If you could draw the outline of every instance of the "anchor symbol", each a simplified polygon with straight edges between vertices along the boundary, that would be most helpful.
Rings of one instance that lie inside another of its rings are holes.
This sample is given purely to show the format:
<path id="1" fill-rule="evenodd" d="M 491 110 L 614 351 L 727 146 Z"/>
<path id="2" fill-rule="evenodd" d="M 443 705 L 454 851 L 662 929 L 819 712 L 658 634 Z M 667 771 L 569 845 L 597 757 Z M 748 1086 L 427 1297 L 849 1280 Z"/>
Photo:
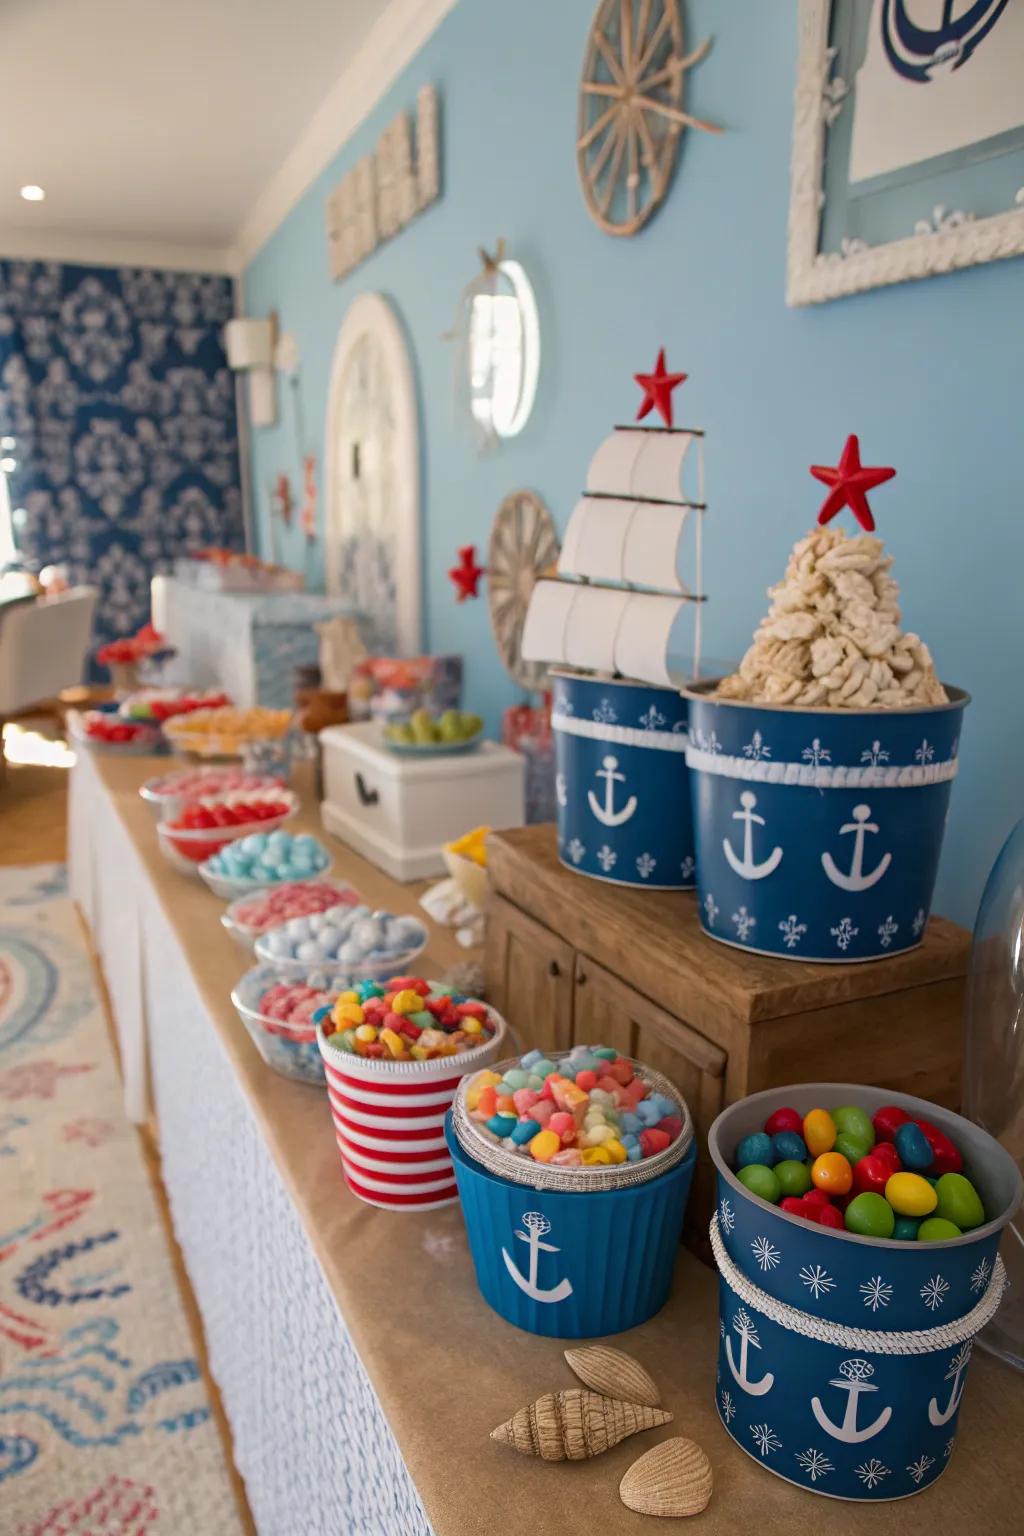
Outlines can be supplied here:
<path id="1" fill-rule="evenodd" d="M 731 1338 L 726 1338 L 725 1347 L 728 1364 L 733 1376 L 740 1387 L 750 1395 L 760 1396 L 766 1394 L 773 1387 L 774 1375 L 769 1371 L 758 1381 L 753 1381 L 747 1376 L 748 1346 L 758 1349 L 762 1348 L 755 1325 L 743 1307 L 737 1310 L 731 1326 L 740 1336 L 740 1362 L 738 1370 L 733 1356 Z"/>
<path id="2" fill-rule="evenodd" d="M 519 1288 L 536 1301 L 550 1303 L 562 1301 L 572 1294 L 573 1287 L 568 1278 L 564 1278 L 554 1287 L 547 1290 L 540 1289 L 537 1284 L 537 1276 L 540 1251 L 555 1253 L 560 1251 L 556 1246 L 543 1242 L 541 1237 L 552 1229 L 550 1221 L 541 1212 L 526 1212 L 521 1219 L 528 1232 L 516 1230 L 514 1236 L 528 1244 L 530 1250 L 529 1263 L 529 1276 L 525 1278 L 504 1246 L 502 1254 L 507 1270 Z"/>
<path id="3" fill-rule="evenodd" d="M 821 860 L 828 878 L 836 885 L 848 891 L 864 891 L 878 882 L 891 864 L 891 854 L 887 851 L 872 872 L 866 875 L 862 871 L 865 837 L 868 832 L 877 834 L 880 830 L 878 825 L 869 821 L 871 810 L 867 804 L 855 806 L 852 812 L 853 821 L 840 826 L 840 834 L 855 833 L 855 840 L 852 866 L 847 874 L 838 869 L 829 853 L 822 853 Z"/>
<path id="4" fill-rule="evenodd" d="M 614 807 L 615 782 L 626 783 L 625 774 L 617 772 L 618 762 L 616 757 L 609 755 L 603 758 L 601 769 L 595 771 L 595 776 L 605 778 L 605 798 L 603 808 L 592 790 L 588 792 L 588 800 L 594 816 L 606 826 L 618 826 L 629 820 L 637 810 L 637 797 L 631 795 L 621 810 L 616 811 Z"/>
<path id="5" fill-rule="evenodd" d="M 778 845 L 769 856 L 759 864 L 755 863 L 753 856 L 753 824 L 765 826 L 765 819 L 754 811 L 758 798 L 750 791 L 743 791 L 740 796 L 742 810 L 732 813 L 732 818 L 745 823 L 744 832 L 743 859 L 738 858 L 727 838 L 723 839 L 723 848 L 728 861 L 735 872 L 745 879 L 759 879 L 767 877 L 776 869 L 783 856 L 783 849 Z"/>
<path id="6" fill-rule="evenodd" d="M 972 1347 L 971 1342 L 964 1343 L 953 1357 L 944 1379 L 952 1382 L 949 1400 L 945 1408 L 940 1410 L 937 1399 L 933 1397 L 929 1402 L 928 1415 L 930 1423 L 937 1428 L 946 1424 L 958 1410 L 963 1391 L 962 1375 L 970 1359 Z"/>
<path id="7" fill-rule="evenodd" d="M 558 805 L 563 808 L 567 807 L 568 800 L 566 778 L 565 773 L 558 773 L 555 780 L 556 796 Z"/>
<path id="8" fill-rule="evenodd" d="M 862 1428 L 857 1423 L 859 1397 L 861 1393 L 877 1391 L 877 1387 L 866 1379 L 875 1373 L 869 1361 L 861 1359 L 849 1359 L 839 1366 L 840 1379 L 832 1379 L 828 1384 L 847 1392 L 848 1396 L 842 1425 L 837 1425 L 829 1418 L 817 1396 L 811 1399 L 812 1410 L 819 1425 L 831 1436 L 846 1443 L 857 1443 L 868 1440 L 885 1428 L 892 1415 L 892 1407 L 886 1406 L 873 1423 Z"/>

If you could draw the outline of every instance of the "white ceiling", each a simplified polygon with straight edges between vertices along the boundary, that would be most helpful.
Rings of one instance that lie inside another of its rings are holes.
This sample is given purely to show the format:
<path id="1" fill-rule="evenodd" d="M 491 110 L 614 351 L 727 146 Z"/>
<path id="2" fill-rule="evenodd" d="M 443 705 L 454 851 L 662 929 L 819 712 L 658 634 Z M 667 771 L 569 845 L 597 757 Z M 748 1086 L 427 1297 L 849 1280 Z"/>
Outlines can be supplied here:
<path id="1" fill-rule="evenodd" d="M 0 4 L 0 254 L 236 268 L 258 246 L 393 78 L 454 0 L 80 0 L 3 0 Z M 37 183 L 47 191 L 44 203 L 28 204 L 18 194 L 24 183 Z"/>

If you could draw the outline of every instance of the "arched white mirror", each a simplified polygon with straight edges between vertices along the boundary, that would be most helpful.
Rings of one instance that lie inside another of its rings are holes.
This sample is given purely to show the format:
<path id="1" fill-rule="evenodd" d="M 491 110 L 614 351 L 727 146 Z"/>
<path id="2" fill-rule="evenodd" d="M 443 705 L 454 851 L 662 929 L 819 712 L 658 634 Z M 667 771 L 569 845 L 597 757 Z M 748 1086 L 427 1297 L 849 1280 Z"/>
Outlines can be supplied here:
<path id="1" fill-rule="evenodd" d="M 357 296 L 343 319 L 333 354 L 326 421 L 326 585 L 329 593 L 346 597 L 365 614 L 364 635 L 374 653 L 397 655 L 417 655 L 422 646 L 419 455 L 418 423 L 412 366 L 405 338 L 395 312 L 380 294 Z"/>

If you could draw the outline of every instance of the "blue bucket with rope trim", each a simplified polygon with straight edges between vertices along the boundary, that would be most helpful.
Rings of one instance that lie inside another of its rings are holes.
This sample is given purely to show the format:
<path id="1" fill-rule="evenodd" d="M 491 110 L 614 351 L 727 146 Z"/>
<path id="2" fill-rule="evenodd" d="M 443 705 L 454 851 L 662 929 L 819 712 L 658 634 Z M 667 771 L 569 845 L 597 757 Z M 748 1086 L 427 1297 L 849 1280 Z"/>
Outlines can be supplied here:
<path id="1" fill-rule="evenodd" d="M 1022 1178 L 1011 1156 L 987 1133 L 954 1113 L 902 1093 L 845 1084 L 817 1084 L 775 1089 L 746 1098 L 718 1115 L 709 1132 L 709 1149 L 716 1168 L 718 1201 L 710 1238 L 720 1273 L 720 1340 L 716 1388 L 718 1414 L 730 1438 L 770 1472 L 807 1490 L 846 1500 L 887 1501 L 919 1493 L 942 1474 L 952 1454 L 974 1338 L 998 1309 L 1006 1282 L 998 1244 L 1022 1199 Z M 783 1103 L 798 1110 L 858 1103 L 871 1115 L 887 1103 L 929 1120 L 954 1141 L 991 1220 L 958 1238 L 941 1242 L 880 1240 L 822 1227 L 757 1198 L 733 1175 L 735 1147 Z"/>
<path id="2" fill-rule="evenodd" d="M 559 860 L 575 872 L 614 883 L 643 888 L 686 889 L 695 886 L 696 868 L 690 793 L 685 759 L 687 740 L 687 704 L 677 691 L 652 685 L 553 671 L 552 725 L 555 742 Z"/>
<path id="3" fill-rule="evenodd" d="M 692 787 L 700 920 L 707 935 L 721 942 L 790 960 L 847 963 L 886 958 L 916 947 L 928 922 L 968 694 L 950 688 L 948 704 L 883 711 L 777 707 L 713 698 L 711 681 L 685 691 L 689 706 L 688 768 Z"/>

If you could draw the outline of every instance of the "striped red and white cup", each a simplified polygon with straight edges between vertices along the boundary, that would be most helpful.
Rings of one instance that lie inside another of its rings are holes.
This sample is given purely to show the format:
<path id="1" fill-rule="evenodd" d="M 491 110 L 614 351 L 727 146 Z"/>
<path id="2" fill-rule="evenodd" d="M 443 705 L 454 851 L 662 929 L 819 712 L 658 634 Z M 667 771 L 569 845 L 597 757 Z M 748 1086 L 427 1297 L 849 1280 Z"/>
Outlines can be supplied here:
<path id="1" fill-rule="evenodd" d="M 392 1061 L 356 1056 L 336 1048 L 318 1026 L 317 1037 L 324 1064 L 333 1121 L 345 1179 L 351 1192 L 369 1204 L 389 1209 L 427 1210 L 452 1203 L 458 1198 L 453 1167 L 444 1136 L 444 1120 L 461 1078 L 500 1059 L 507 1035 L 506 1022 L 494 1009 L 487 1009 L 496 1033 L 486 1043 L 456 1055 L 425 1061 Z"/>

